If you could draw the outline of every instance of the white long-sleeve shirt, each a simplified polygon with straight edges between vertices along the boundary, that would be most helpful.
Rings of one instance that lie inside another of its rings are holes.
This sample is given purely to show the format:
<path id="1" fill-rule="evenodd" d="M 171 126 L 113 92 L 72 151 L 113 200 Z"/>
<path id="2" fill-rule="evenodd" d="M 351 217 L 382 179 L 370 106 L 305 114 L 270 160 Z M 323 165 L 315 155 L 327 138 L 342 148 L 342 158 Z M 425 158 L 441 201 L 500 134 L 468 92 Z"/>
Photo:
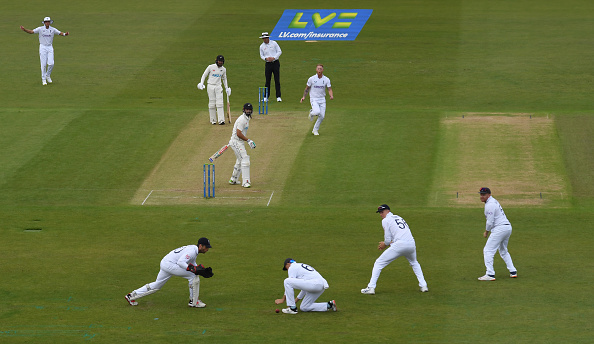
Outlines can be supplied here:
<path id="1" fill-rule="evenodd" d="M 279 59 L 282 52 L 280 46 L 275 42 L 277 41 L 269 40 L 269 44 L 263 43 L 260 46 L 260 55 L 262 60 L 266 61 L 266 58 L 270 57 L 274 57 L 274 61 Z"/>
<path id="2" fill-rule="evenodd" d="M 205 79 L 208 77 L 208 84 L 217 86 L 221 84 L 221 79 L 227 89 L 229 87 L 228 85 L 226 73 L 226 68 L 223 66 L 219 67 L 216 63 L 208 66 L 204 72 L 201 79 L 200 83 L 204 84 Z"/>
<path id="3" fill-rule="evenodd" d="M 382 226 L 384 230 L 384 243 L 387 245 L 395 244 L 400 241 L 401 242 L 414 242 L 414 238 L 407 223 L 405 222 L 403 218 L 390 212 L 386 216 L 382 221 Z"/>
<path id="4" fill-rule="evenodd" d="M 60 35 L 61 31 L 51 26 L 50 25 L 49 28 L 46 28 L 45 25 L 33 29 L 33 33 L 39 34 L 39 41 L 41 45 L 51 46 L 53 42 L 54 35 Z"/>
<path id="5" fill-rule="evenodd" d="M 291 264 L 288 270 L 288 278 L 294 278 L 298 279 L 318 281 L 324 285 L 324 290 L 329 288 L 327 281 L 323 278 L 321 274 L 312 267 L 308 265 L 303 263 L 298 263 L 296 262 Z"/>
<path id="6" fill-rule="evenodd" d="M 486 219 L 486 231 L 490 231 L 494 228 L 501 225 L 511 225 L 505 214 L 501 206 L 497 200 L 490 196 L 485 203 L 485 207 L 484 212 Z"/>
<path id="7" fill-rule="evenodd" d="M 196 259 L 199 252 L 197 245 L 186 245 L 173 250 L 165 256 L 162 260 L 171 263 L 176 264 L 183 269 L 187 269 L 189 264 L 196 265 Z"/>

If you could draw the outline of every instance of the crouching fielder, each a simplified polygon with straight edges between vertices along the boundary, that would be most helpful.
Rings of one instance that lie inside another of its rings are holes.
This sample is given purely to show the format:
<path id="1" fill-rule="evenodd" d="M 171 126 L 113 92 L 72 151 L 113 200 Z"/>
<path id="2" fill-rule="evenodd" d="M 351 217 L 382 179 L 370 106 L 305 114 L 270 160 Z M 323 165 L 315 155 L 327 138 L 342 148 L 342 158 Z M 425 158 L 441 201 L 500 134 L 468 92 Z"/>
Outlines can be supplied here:
<path id="1" fill-rule="evenodd" d="M 247 131 L 249 127 L 249 122 L 253 111 L 253 107 L 251 103 L 246 103 L 243 107 L 243 113 L 235 122 L 233 129 L 231 138 L 229 142 L 229 147 L 231 147 L 235 153 L 236 157 L 236 163 L 231 177 L 228 184 L 239 184 L 239 177 L 242 176 L 243 181 L 242 186 L 248 189 L 251 185 L 250 180 L 250 157 L 247 153 L 245 147 L 244 142 L 247 142 L 251 149 L 256 148 L 256 144 L 252 140 L 247 138 Z"/>
<path id="2" fill-rule="evenodd" d="M 198 254 L 208 252 L 211 247 L 209 240 L 203 237 L 199 239 L 197 245 L 191 245 L 183 246 L 173 250 L 164 257 L 160 263 L 160 270 L 155 281 L 139 288 L 126 295 L 125 298 L 130 305 L 134 306 L 138 305 L 138 299 L 156 292 L 161 289 L 168 280 L 173 276 L 183 277 L 188 280 L 189 286 L 190 300 L 188 306 L 201 308 L 207 306 L 203 302 L 199 300 L 199 286 L 200 282 L 199 275 L 208 278 L 213 276 L 212 269 L 196 264 L 196 259 Z"/>
<path id="3" fill-rule="evenodd" d="M 337 311 L 335 300 L 319 303 L 315 302 L 329 286 L 326 280 L 312 267 L 303 263 L 297 263 L 292 258 L 288 258 L 284 261 L 283 270 L 288 271 L 288 277 L 284 281 L 285 292 L 282 298 L 274 300 L 276 304 L 281 304 L 286 301 L 287 307 L 281 311 L 286 314 L 298 314 L 296 304 L 298 300 L 302 300 L 300 309 L 305 312 L 314 311 L 323 312 L 331 310 Z M 296 298 L 294 295 L 294 289 L 302 290 Z"/>

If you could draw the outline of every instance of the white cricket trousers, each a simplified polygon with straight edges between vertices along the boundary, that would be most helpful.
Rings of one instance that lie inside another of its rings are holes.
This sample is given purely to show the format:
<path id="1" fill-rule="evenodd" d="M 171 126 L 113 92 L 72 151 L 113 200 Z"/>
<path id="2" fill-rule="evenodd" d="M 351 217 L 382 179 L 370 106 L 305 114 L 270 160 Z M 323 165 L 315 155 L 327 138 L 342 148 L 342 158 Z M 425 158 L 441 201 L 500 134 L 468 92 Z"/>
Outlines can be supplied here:
<path id="1" fill-rule="evenodd" d="M 301 303 L 300 310 L 306 312 L 313 311 L 324 312 L 328 310 L 327 302 L 319 303 L 314 302 L 324 293 L 324 282 L 317 280 L 308 280 L 293 278 L 285 278 L 284 284 L 287 307 L 292 307 L 296 306 L 295 300 L 294 289 L 302 290 L 298 296 L 302 299 Z"/>
<path id="2" fill-rule="evenodd" d="M 242 178 L 243 184 L 250 183 L 250 157 L 247 153 L 244 141 L 240 140 L 230 139 L 229 145 L 235 153 L 236 157 L 236 161 L 233 172 L 231 178 L 232 182 L 237 182 L 241 174 Z"/>
<path id="3" fill-rule="evenodd" d="M 368 287 L 375 288 L 380 275 L 383 268 L 390 264 L 394 260 L 401 256 L 405 256 L 413 270 L 419 282 L 419 287 L 427 287 L 427 282 L 426 282 L 420 265 L 417 260 L 415 241 L 410 241 L 404 242 L 398 241 L 387 248 L 376 260 L 373 267 L 372 274 Z"/>
<path id="4" fill-rule="evenodd" d="M 207 84 L 207 91 L 209 99 L 209 111 L 210 119 L 211 123 L 216 123 L 218 120 L 218 123 L 225 122 L 224 113 L 223 106 L 224 108 L 223 93 L 223 89 L 221 85 L 215 85 Z"/>
<path id="5" fill-rule="evenodd" d="M 512 259 L 507 249 L 508 244 L 512 231 L 512 225 L 502 225 L 502 226 L 493 227 L 483 250 L 485 267 L 486 267 L 486 275 L 495 275 L 493 264 L 495 254 L 498 250 L 501 257 L 504 261 L 509 271 L 513 272 L 517 271 L 513 264 Z"/>
<path id="6" fill-rule="evenodd" d="M 310 98 L 310 102 L 312 110 L 312 114 L 317 117 L 317 119 L 314 125 L 313 131 L 319 131 L 320 126 L 325 117 L 326 103 L 326 99 L 324 98 Z"/>
<path id="7" fill-rule="evenodd" d="M 132 292 L 134 300 L 136 299 L 153 293 L 161 289 L 169 279 L 173 276 L 177 276 L 185 278 L 188 280 L 189 284 L 190 300 L 193 296 L 193 292 L 192 283 L 195 277 L 198 278 L 194 273 L 186 270 L 182 268 L 178 265 L 174 263 L 168 261 L 162 260 L 160 264 L 160 270 L 156 279 L 154 282 L 147 284 L 137 289 Z"/>
<path id="8" fill-rule="evenodd" d="M 40 44 L 39 50 L 41 69 L 41 74 L 42 80 L 46 80 L 50 76 L 54 66 L 54 50 L 52 45 L 46 45 Z"/>

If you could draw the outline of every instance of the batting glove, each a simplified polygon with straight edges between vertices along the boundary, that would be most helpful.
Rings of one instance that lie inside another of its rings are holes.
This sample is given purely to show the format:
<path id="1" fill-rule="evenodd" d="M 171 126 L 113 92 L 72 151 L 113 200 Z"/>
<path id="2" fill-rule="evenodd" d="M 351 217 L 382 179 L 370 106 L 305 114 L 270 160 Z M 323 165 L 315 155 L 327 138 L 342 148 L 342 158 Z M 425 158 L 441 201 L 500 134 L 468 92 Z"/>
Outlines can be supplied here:
<path id="1" fill-rule="evenodd" d="M 229 97 L 231 94 L 231 88 L 226 88 L 226 92 Z"/>
<path id="2" fill-rule="evenodd" d="M 199 90 L 203 90 L 205 88 L 204 84 L 200 83 L 197 85 L 197 87 Z"/>
<path id="3" fill-rule="evenodd" d="M 256 147 L 256 146 L 255 142 L 250 139 L 247 142 L 251 149 L 255 149 Z"/>

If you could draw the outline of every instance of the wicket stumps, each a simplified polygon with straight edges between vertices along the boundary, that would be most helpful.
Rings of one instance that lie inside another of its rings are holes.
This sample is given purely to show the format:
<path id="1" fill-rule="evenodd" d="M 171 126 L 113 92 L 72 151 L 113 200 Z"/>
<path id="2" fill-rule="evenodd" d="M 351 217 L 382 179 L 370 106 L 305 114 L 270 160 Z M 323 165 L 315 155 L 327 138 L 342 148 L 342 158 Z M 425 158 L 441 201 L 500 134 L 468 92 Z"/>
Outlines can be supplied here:
<path id="1" fill-rule="evenodd" d="M 204 198 L 211 198 L 215 198 L 215 164 L 203 164 L 203 194 Z M 210 195 L 212 190 L 212 196 Z M 212 174 L 210 173 L 212 169 Z M 212 188 L 211 186 L 212 183 Z M 208 197 L 207 196 L 208 193 Z"/>
<path id="2" fill-rule="evenodd" d="M 268 100 L 267 87 L 259 87 L 259 114 L 268 114 Z"/>

